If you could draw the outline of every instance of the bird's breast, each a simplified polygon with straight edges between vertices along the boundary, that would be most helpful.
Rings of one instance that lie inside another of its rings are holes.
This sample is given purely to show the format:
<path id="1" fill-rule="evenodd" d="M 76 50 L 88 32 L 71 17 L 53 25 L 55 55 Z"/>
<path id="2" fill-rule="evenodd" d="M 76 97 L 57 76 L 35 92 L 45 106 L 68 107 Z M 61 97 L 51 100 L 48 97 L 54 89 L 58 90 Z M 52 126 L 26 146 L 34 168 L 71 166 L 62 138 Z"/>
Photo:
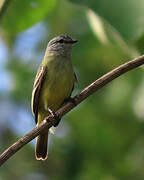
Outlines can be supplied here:
<path id="1" fill-rule="evenodd" d="M 54 62 L 48 65 L 47 73 L 44 84 L 43 85 L 41 95 L 42 98 L 41 105 L 43 109 L 44 107 L 45 111 L 48 107 L 55 111 L 55 109 L 56 111 L 66 98 L 70 96 L 73 87 L 74 81 L 74 74 L 73 69 L 71 64 L 68 60 L 64 61 L 60 61 Z"/>

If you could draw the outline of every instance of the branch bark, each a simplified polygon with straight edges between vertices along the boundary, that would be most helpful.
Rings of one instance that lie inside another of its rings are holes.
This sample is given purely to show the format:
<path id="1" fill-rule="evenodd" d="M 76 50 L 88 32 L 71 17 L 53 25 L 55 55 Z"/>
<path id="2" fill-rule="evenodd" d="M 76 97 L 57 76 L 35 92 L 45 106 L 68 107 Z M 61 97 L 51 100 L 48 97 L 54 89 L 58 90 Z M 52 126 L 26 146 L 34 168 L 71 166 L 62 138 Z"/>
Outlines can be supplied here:
<path id="1" fill-rule="evenodd" d="M 142 56 L 140 56 L 132 60 L 121 65 L 107 73 L 92 83 L 75 96 L 74 97 L 73 99 L 75 103 L 74 103 L 70 101 L 68 102 L 55 113 L 60 117 L 60 118 L 70 111 L 71 110 L 89 96 L 110 82 L 114 79 L 127 72 L 135 68 L 144 64 L 144 55 Z M 50 116 L 46 117 L 44 121 L 38 126 L 21 138 L 7 149 L 0 155 L 0 166 L 5 162 L 19 150 L 37 136 L 45 129 L 47 129 L 53 126 L 54 122 L 55 124 L 57 120 L 53 118 L 50 114 Z"/>

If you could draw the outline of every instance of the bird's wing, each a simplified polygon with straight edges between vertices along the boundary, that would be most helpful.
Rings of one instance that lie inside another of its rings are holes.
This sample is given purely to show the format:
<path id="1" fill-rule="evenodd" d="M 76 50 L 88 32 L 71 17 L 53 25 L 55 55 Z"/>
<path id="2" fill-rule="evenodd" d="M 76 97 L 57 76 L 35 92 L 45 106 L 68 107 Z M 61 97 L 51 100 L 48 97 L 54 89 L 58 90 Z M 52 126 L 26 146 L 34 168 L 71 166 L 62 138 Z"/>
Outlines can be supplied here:
<path id="1" fill-rule="evenodd" d="M 47 67 L 45 66 L 40 66 L 36 75 L 36 76 L 33 87 L 32 96 L 31 104 L 32 112 L 35 118 L 35 122 L 37 123 L 38 109 L 40 95 L 41 89 L 43 82 L 44 79 L 47 72 Z"/>
<path id="2" fill-rule="evenodd" d="M 78 83 L 78 81 L 75 71 L 74 74 L 74 81 L 72 89 L 70 95 L 70 97 L 74 88 L 75 83 Z"/>

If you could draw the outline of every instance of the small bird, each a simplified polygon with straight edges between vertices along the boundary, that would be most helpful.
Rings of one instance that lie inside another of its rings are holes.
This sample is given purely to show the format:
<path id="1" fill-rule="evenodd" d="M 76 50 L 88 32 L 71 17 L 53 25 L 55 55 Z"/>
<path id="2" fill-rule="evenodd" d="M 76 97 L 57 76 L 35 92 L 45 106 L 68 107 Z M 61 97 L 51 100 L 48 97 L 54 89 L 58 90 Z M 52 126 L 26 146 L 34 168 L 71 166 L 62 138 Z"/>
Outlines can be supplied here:
<path id="1" fill-rule="evenodd" d="M 59 35 L 49 41 L 43 60 L 37 72 L 33 87 L 31 104 L 32 112 L 35 118 L 36 125 L 38 125 L 51 113 L 49 112 L 54 112 L 59 109 L 66 100 L 70 97 L 74 87 L 74 83 L 78 81 L 75 74 L 73 68 L 71 61 L 71 55 L 72 45 L 78 41 L 74 40 L 70 37 L 66 35 Z M 46 160 L 48 156 L 48 136 L 49 130 L 45 130 L 38 136 L 37 136 L 36 140 L 35 155 L 37 160 Z"/>

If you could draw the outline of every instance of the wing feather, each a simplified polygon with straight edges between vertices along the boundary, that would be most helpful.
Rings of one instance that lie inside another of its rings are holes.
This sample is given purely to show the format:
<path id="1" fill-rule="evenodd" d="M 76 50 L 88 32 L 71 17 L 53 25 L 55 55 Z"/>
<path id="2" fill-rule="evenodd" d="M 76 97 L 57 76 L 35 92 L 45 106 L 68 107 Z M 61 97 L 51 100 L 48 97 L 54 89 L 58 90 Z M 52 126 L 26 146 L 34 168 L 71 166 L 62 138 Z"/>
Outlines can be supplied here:
<path id="1" fill-rule="evenodd" d="M 36 76 L 33 87 L 32 96 L 31 104 L 32 112 L 35 118 L 35 122 L 37 123 L 38 109 L 39 103 L 39 99 L 41 91 L 42 86 L 45 76 L 47 72 L 47 67 L 45 66 L 40 66 L 36 75 Z"/>

